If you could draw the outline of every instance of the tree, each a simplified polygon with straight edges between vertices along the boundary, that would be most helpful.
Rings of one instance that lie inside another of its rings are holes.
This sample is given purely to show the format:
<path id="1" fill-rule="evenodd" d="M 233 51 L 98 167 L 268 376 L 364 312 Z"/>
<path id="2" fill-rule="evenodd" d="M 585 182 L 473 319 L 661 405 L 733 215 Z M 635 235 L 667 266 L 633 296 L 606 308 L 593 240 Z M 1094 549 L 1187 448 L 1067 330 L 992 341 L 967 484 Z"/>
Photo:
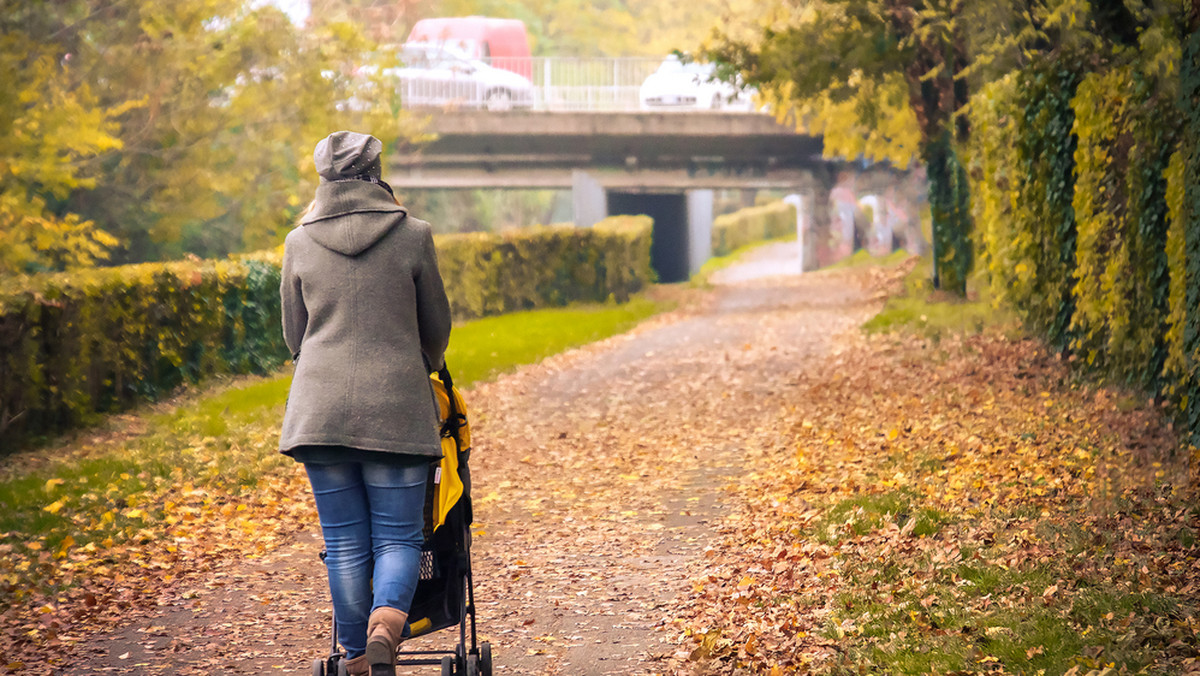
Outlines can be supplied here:
<path id="1" fill-rule="evenodd" d="M 75 214 L 56 212 L 53 205 L 67 197 L 72 190 L 91 187 L 96 183 L 88 162 L 98 155 L 120 147 L 115 119 L 125 107 L 103 108 L 88 86 L 73 87 L 69 82 L 68 67 L 59 63 L 52 52 L 18 34 L 0 34 L 0 149 L 0 272 L 6 275 L 90 265 L 105 258 L 116 241 L 111 235 Z"/>
<path id="2" fill-rule="evenodd" d="M 0 18 L 5 62 L 32 63 L 25 50 L 33 48 L 47 64 L 61 64 L 53 74 L 57 89 L 100 115 L 94 120 L 76 111 L 80 126 L 45 135 L 46 153 L 68 158 L 81 180 L 65 184 L 29 183 L 32 198 L 43 200 L 62 223 L 91 222 L 122 241 L 113 258 L 119 262 L 171 258 L 187 253 L 210 256 L 275 245 L 308 199 L 316 179 L 310 161 L 314 142 L 339 127 L 370 131 L 388 143 L 416 128 L 397 109 L 394 94 L 361 73 L 379 73 L 396 58 L 376 53 L 358 26 L 344 20 L 322 21 L 300 31 L 275 7 L 253 8 L 241 0 L 178 0 L 166 4 L 154 1 L 62 0 L 51 3 L 23 2 Z M 38 155 L 29 147 L 3 147 L 4 162 L 31 163 Z M 43 103 L 28 100 L 13 117 L 30 117 Z M 111 138 L 110 142 L 88 132 L 92 126 Z"/>
<path id="3" fill-rule="evenodd" d="M 857 150 L 905 164 L 914 152 L 924 164 L 929 175 L 935 261 L 934 284 L 962 295 L 971 264 L 969 188 L 956 145 L 965 141 L 969 130 L 961 113 L 970 96 L 965 73 L 969 63 L 961 0 L 820 0 L 780 9 L 768 16 L 756 40 L 737 40 L 720 33 L 706 51 L 707 58 L 731 65 L 750 83 L 767 92 L 781 115 L 798 112 L 805 114 L 799 121 L 821 128 L 851 107 L 868 140 L 832 150 Z M 901 126 L 882 123 L 899 119 Z"/>

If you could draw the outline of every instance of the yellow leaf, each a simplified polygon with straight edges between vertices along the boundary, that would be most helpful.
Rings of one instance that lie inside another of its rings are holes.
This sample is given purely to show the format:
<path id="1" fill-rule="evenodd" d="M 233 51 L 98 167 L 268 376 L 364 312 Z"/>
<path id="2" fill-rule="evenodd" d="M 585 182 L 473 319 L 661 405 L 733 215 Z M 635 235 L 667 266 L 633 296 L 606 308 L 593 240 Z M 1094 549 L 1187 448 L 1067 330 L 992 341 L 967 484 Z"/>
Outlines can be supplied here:
<path id="1" fill-rule="evenodd" d="M 887 441 L 894 441 L 899 435 L 899 430 L 896 428 L 892 428 L 887 434 Z"/>
<path id="2" fill-rule="evenodd" d="M 57 486 L 66 482 L 60 478 L 53 478 L 48 480 L 47 480 L 44 487 L 47 492 L 51 491 Z"/>
<path id="3" fill-rule="evenodd" d="M 52 514 L 57 514 L 61 510 L 65 503 L 63 500 L 58 500 L 43 508 L 43 510 Z"/>

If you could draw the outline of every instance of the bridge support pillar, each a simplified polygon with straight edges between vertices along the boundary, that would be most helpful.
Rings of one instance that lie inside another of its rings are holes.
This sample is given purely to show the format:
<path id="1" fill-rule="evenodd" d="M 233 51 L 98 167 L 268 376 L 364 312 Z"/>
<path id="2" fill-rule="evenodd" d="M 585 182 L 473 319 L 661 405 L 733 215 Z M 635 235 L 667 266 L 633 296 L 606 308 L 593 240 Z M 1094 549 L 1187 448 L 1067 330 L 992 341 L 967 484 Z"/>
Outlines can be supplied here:
<path id="1" fill-rule="evenodd" d="M 687 191 L 688 252 L 688 270 L 689 276 L 697 273 L 712 255 L 712 230 L 714 218 L 714 191 L 710 189 L 698 189 Z"/>
<path id="2" fill-rule="evenodd" d="M 832 252 L 829 247 L 830 235 L 830 202 L 834 179 L 830 171 L 813 171 L 812 181 L 803 192 L 803 199 L 807 207 L 807 216 L 806 220 L 807 230 L 803 238 L 802 269 L 806 271 L 815 270 L 832 262 Z"/>
<path id="3" fill-rule="evenodd" d="M 605 189 L 601 184 L 585 171 L 576 169 L 572 171 L 572 195 L 575 226 L 580 227 L 591 227 L 608 216 L 608 205 Z"/>

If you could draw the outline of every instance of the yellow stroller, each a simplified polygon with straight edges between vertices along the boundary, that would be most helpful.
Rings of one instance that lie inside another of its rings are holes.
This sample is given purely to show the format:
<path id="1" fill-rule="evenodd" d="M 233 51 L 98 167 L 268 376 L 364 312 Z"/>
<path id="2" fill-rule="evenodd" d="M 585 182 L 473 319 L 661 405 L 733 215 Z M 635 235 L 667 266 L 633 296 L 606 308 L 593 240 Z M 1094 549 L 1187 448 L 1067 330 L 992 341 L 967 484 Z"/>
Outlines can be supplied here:
<path id="1" fill-rule="evenodd" d="M 403 643 L 397 658 L 397 665 L 441 665 L 441 676 L 493 676 L 491 644 L 477 641 L 476 622 L 470 554 L 470 527 L 472 520 L 469 461 L 471 442 L 465 404 L 447 369 L 443 368 L 430 376 L 431 387 L 440 407 L 443 456 L 439 464 L 431 465 L 427 484 L 424 537 L 421 556 L 420 577 L 409 612 L 408 637 L 417 637 L 458 625 L 458 642 L 453 650 L 403 650 Z M 329 656 L 313 660 L 312 676 L 345 676 L 345 655 L 339 648 L 336 625 L 334 621 Z"/>

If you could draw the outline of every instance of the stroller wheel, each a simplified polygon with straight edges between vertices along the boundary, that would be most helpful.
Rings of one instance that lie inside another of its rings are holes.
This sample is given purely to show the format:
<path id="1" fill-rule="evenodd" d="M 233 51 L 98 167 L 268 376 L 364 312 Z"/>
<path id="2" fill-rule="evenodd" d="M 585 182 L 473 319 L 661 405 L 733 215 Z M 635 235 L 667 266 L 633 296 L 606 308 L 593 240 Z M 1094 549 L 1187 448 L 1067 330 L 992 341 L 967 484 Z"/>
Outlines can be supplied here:
<path id="1" fill-rule="evenodd" d="M 312 676 L 326 676 L 325 660 L 319 658 L 313 660 L 312 667 Z"/>
<path id="2" fill-rule="evenodd" d="M 467 657 L 466 668 L 466 676 L 480 676 L 479 659 L 479 655 L 472 654 Z"/>
<path id="3" fill-rule="evenodd" d="M 455 671 L 454 668 L 454 658 L 447 655 L 442 659 L 441 666 L 441 672 L 442 676 L 454 676 Z"/>
<path id="4" fill-rule="evenodd" d="M 481 676 L 493 676 L 493 672 L 492 653 L 490 643 L 486 642 L 480 643 L 479 663 Z"/>
<path id="5" fill-rule="evenodd" d="M 460 644 L 456 648 L 455 664 L 457 673 L 462 674 L 467 673 L 466 651 L 464 646 Z"/>

